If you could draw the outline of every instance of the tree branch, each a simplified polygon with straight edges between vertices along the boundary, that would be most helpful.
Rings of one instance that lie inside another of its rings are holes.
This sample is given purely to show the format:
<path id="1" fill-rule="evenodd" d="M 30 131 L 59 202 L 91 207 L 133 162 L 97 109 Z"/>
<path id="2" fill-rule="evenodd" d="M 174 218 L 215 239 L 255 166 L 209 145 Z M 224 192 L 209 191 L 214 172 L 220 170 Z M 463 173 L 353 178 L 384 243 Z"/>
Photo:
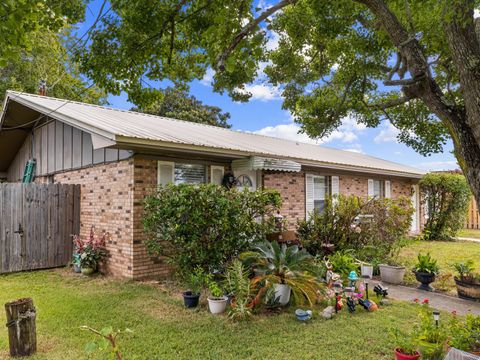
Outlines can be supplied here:
<path id="1" fill-rule="evenodd" d="M 425 79 L 426 75 L 425 74 L 422 76 L 420 76 L 416 78 L 403 79 L 395 80 L 386 80 L 382 83 L 386 86 L 405 86 L 414 85 Z"/>
<path id="2" fill-rule="evenodd" d="M 240 30 L 240 31 L 234 38 L 228 47 L 224 51 L 223 53 L 218 56 L 215 62 L 214 67 L 223 72 L 225 68 L 224 63 L 227 58 L 243 39 L 249 35 L 259 24 L 273 14 L 283 8 L 289 5 L 297 2 L 299 0 L 283 0 L 264 11 L 260 16 L 250 22 Z"/>
<path id="3" fill-rule="evenodd" d="M 413 99 L 417 97 L 410 95 L 405 95 L 400 97 L 383 103 L 375 104 L 371 104 L 365 103 L 368 107 L 373 108 L 380 110 L 384 110 L 404 104 Z"/>

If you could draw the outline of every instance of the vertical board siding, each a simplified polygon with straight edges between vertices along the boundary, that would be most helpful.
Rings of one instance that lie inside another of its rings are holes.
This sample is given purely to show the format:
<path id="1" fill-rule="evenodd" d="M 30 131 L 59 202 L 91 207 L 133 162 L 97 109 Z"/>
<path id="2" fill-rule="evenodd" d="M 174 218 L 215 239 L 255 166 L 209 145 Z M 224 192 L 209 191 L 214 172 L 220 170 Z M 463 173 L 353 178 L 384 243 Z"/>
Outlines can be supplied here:
<path id="1" fill-rule="evenodd" d="M 91 134 L 58 121 L 52 121 L 37 128 L 33 131 L 33 135 L 28 135 L 9 168 L 7 172 L 7 180 L 10 182 L 18 182 L 22 180 L 23 175 L 26 163 L 32 158 L 36 159 L 37 163 L 36 170 L 36 176 L 44 176 L 68 170 L 80 168 L 108 162 L 116 161 L 129 158 L 132 155 L 130 151 L 114 149 L 100 149 L 94 150 L 92 141 Z"/>
<path id="2" fill-rule="evenodd" d="M 80 185 L 52 184 L 0 184 L 0 214 L 2 218 L 0 222 L 0 273 L 64 266 L 71 260 L 72 252 L 72 235 L 80 232 Z M 23 229 L 23 233 L 18 232 Z"/>

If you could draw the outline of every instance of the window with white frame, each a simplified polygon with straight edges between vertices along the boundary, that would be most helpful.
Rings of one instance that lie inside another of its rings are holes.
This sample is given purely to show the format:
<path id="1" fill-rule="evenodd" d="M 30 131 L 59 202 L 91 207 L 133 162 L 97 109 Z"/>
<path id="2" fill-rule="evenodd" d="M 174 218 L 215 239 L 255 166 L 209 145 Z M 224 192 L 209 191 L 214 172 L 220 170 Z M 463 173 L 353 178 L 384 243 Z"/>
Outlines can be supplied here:
<path id="1" fill-rule="evenodd" d="M 206 166 L 202 164 L 178 163 L 163 161 L 158 161 L 158 173 L 157 178 L 158 184 L 162 185 L 166 185 L 170 183 L 179 184 L 183 183 L 194 184 L 199 184 L 206 183 Z"/>
<path id="2" fill-rule="evenodd" d="M 309 218 L 314 211 L 322 212 L 325 207 L 325 201 L 327 197 L 332 196 L 337 196 L 339 193 L 339 176 L 325 176 L 310 174 L 306 173 L 306 184 L 305 193 L 306 197 L 305 201 L 306 207 L 306 217 Z"/>
<path id="3" fill-rule="evenodd" d="M 325 201 L 326 197 L 328 197 L 331 192 L 330 185 L 330 177 L 326 176 L 313 176 L 313 197 L 314 209 L 318 212 L 322 212 L 325 206 Z"/>
<path id="4" fill-rule="evenodd" d="M 368 182 L 368 197 L 383 198 L 390 198 L 390 181 L 386 180 L 369 179 Z"/>

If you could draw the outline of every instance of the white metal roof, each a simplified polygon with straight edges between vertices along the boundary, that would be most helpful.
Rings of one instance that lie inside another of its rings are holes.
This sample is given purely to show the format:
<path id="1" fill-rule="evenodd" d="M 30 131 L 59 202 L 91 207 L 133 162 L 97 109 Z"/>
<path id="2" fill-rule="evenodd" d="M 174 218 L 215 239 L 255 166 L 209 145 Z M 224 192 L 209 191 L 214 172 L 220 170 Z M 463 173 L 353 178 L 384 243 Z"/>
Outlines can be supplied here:
<path id="1" fill-rule="evenodd" d="M 252 156 L 266 156 L 294 160 L 306 165 L 387 174 L 417 178 L 425 173 L 421 170 L 408 166 L 362 154 L 315 145 L 238 131 L 212 126 L 100 106 L 41 96 L 8 91 L 4 107 L 8 107 L 8 101 L 15 101 L 34 109 L 49 116 L 89 132 L 103 137 L 119 144 L 140 146 L 177 148 L 215 153 L 235 155 L 239 157 Z M 2 114 L 0 125 L 4 119 L 5 108 Z"/>

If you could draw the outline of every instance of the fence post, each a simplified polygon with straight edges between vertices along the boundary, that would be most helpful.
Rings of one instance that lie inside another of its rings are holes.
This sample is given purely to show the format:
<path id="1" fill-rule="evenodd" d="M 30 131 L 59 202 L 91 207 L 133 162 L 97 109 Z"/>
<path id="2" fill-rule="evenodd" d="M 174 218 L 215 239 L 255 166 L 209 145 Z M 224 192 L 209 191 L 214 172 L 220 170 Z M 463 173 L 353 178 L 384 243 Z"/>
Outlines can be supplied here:
<path id="1" fill-rule="evenodd" d="M 5 304 L 8 331 L 10 355 L 13 356 L 28 356 L 34 354 L 36 351 L 36 309 L 35 309 L 32 298 L 24 298 Z"/>

